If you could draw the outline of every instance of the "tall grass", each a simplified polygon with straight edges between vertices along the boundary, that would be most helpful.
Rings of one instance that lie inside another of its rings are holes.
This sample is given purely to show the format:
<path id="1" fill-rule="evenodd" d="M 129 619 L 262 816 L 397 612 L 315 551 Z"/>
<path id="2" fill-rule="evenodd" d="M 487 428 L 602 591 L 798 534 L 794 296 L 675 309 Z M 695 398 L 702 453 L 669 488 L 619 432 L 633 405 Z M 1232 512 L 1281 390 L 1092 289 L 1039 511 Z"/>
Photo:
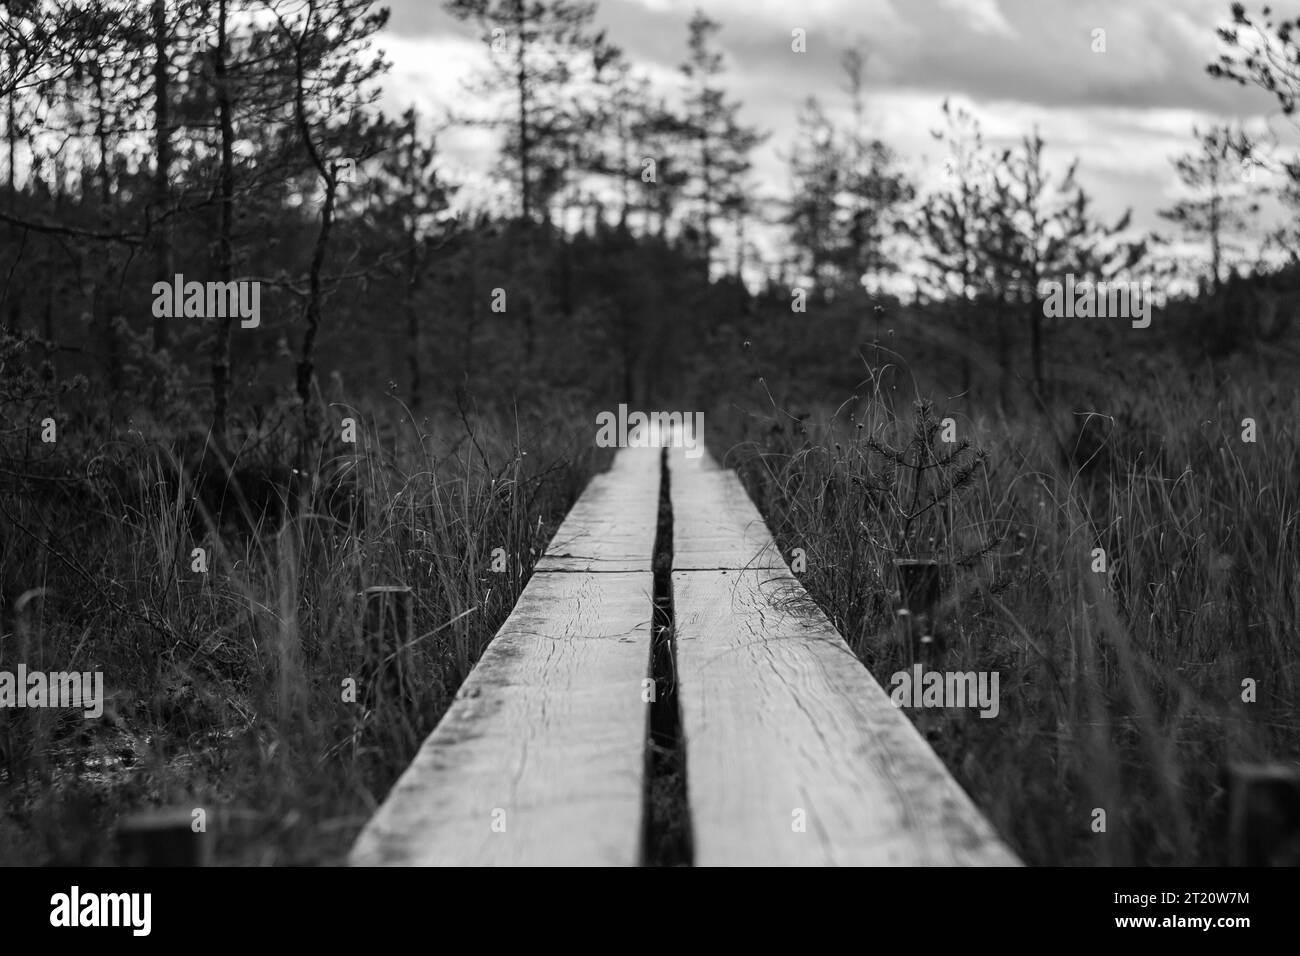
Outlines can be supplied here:
<path id="1" fill-rule="evenodd" d="M 0 575 L 5 601 L 0 640 L 0 669 L 103 670 L 111 701 L 99 722 L 62 710 L 0 710 L 0 784 L 6 803 L 0 822 L 0 860 L 12 863 L 113 864 L 112 827 L 123 813 L 151 806 L 203 807 L 220 862 L 265 863 L 336 862 L 430 729 L 513 605 L 536 559 L 596 464 L 589 444 L 575 441 L 575 410 L 557 407 L 544 419 L 522 421 L 491 415 L 439 423 L 432 435 L 409 422 L 394 428 L 360 417 L 356 448 L 331 442 L 304 478 L 300 500 L 271 514 L 246 506 L 215 515 L 203 507 L 191 483 L 175 480 L 184 465 L 168 446 L 135 441 L 59 455 L 57 463 L 10 458 L 0 516 Z M 399 655 L 416 676 L 395 696 L 365 685 L 384 666 L 364 639 L 361 591 L 386 584 L 413 588 L 414 636 L 405 647 L 380 649 L 385 657 Z M 207 549 L 208 573 L 192 571 L 193 548 Z M 490 570 L 496 547 L 509 556 L 505 573 Z M 82 478 L 93 456 L 92 474 L 118 476 L 97 485 Z M 345 699 L 349 677 L 361 684 L 354 703 Z M 55 463 L 74 475 L 56 483 Z"/>
<path id="2" fill-rule="evenodd" d="M 947 647 L 938 669 L 999 671 L 1002 709 L 994 720 L 955 709 L 908 711 L 957 778 L 1026 861 L 1041 864 L 1224 864 L 1222 771 L 1231 760 L 1296 759 L 1300 754 L 1296 645 L 1300 524 L 1300 397 L 1294 388 L 1242 373 L 1226 380 L 1169 376 L 1141 390 L 1114 385 L 1107 407 L 1040 411 L 1026 399 L 1018 416 L 985 416 L 956 399 L 933 410 L 988 456 L 954 493 L 908 526 L 915 472 L 891 470 L 890 454 L 920 432 L 933 440 L 909 451 L 907 462 L 942 460 L 953 452 L 891 386 L 802 417 L 770 400 L 731 427 L 726 463 L 737 467 L 787 556 L 798 546 L 808 555 L 804 584 L 881 683 L 912 664 L 894 616 L 899 601 L 892 558 L 922 553 L 954 566 L 934 627 Z M 922 502 L 945 488 L 942 468 L 929 468 Z M 1239 422 L 1249 416 L 1259 423 L 1258 443 L 1243 443 Z M 1246 677 L 1259 685 L 1255 703 L 1242 700 Z M 1095 831 L 1096 809 L 1106 810 L 1105 832 Z M 1106 571 L 1097 572 L 1096 547 L 1105 550 Z M 871 368 L 867 384 L 883 379 Z"/>

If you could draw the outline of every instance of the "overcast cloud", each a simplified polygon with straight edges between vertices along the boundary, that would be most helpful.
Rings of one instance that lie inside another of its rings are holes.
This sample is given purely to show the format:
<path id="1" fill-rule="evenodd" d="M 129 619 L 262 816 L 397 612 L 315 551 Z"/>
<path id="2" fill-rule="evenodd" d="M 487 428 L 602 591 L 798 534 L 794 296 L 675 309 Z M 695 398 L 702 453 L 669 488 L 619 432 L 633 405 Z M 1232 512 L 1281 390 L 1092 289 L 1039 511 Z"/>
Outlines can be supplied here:
<path id="1" fill-rule="evenodd" d="M 707 0 L 602 0 L 597 17 L 634 63 L 672 88 L 680 85 L 676 67 L 684 57 L 687 22 L 697 6 L 723 26 L 717 41 L 727 54 L 729 91 L 744 103 L 742 118 L 773 134 L 756 156 L 755 177 L 762 195 L 783 195 L 789 183 L 780 155 L 788 151 L 798 105 L 813 93 L 833 112 L 848 110 L 837 60 L 845 46 L 856 45 L 868 56 L 869 122 L 875 133 L 896 149 L 923 189 L 937 174 L 939 155 L 928 131 L 939 124 L 939 107 L 946 96 L 977 114 L 990 143 L 1012 144 L 1037 124 L 1047 143 L 1047 160 L 1060 169 L 1078 156 L 1080 180 L 1094 195 L 1097 210 L 1112 219 L 1131 206 L 1136 228 L 1167 228 L 1155 213 L 1179 195 L 1169 158 L 1193 147 L 1192 127 L 1231 120 L 1265 124 L 1287 133 L 1270 96 L 1207 76 L 1204 68 L 1220 51 L 1214 28 L 1229 18 L 1226 0 Z M 384 47 L 394 63 L 384 102 L 395 109 L 412 102 L 434 115 L 466 105 L 462 81 L 486 61 L 476 26 L 454 21 L 435 0 L 391 0 L 392 19 Z M 494 152 L 494 136 L 483 131 L 458 130 L 441 141 L 452 177 L 469 181 L 468 197 L 480 196 Z M 791 29 L 807 30 L 807 54 L 790 52 Z M 1105 30 L 1106 52 L 1093 52 L 1093 30 Z"/>

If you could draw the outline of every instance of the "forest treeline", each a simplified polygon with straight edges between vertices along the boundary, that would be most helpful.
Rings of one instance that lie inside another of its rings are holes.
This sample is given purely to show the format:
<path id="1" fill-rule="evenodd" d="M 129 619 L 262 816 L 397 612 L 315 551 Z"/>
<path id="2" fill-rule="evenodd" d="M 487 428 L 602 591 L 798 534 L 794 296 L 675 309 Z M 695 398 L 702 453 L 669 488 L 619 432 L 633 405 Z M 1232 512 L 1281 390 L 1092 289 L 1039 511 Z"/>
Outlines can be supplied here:
<path id="1" fill-rule="evenodd" d="M 971 113 L 945 103 L 934 132 L 946 173 L 932 190 L 871 129 L 864 50 L 842 51 L 843 89 L 803 102 L 785 156 L 789 184 L 755 183 L 753 153 L 771 134 L 745 124 L 729 85 L 719 24 L 700 11 L 685 24 L 679 85 L 656 87 L 599 26 L 595 3 L 452 0 L 445 9 L 481 32 L 491 66 L 473 81 L 466 109 L 388 116 L 375 106 L 389 65 L 378 51 L 388 11 L 364 0 L 220 0 L 214 3 L 33 0 L 8 4 L 0 22 L 3 39 L 0 306 L 7 420 L 24 431 L 38 410 L 55 406 L 103 436 L 125 425 L 208 434 L 222 442 L 279 416 L 319 429 L 326 400 L 396 398 L 417 415 L 462 399 L 526 403 L 554 390 L 585 404 L 719 400 L 756 354 L 774 356 L 789 389 L 852 385 L 863 349 L 886 341 L 956 391 L 994 382 L 1003 401 L 1013 383 L 1046 400 L 1081 346 L 1102 355 L 1174 344 L 1183 352 L 1220 355 L 1284 336 L 1291 269 L 1244 265 L 1233 244 L 1248 226 L 1258 146 L 1238 128 L 1212 127 L 1175 166 L 1192 197 L 1165 211 L 1177 233 L 1208 249 L 1197 293 L 1176 298 L 1152 334 L 1118 345 L 1119 329 L 1054 329 L 1042 313 L 1039 285 L 1057 276 L 1171 284 L 1187 261 L 1160 257 L 1160 237 L 1137 236 L 1126 218 L 1105 223 L 1071 168 L 1054 176 L 1035 130 L 1010 148 L 990 147 Z M 484 125 L 500 132 L 498 173 L 508 207 L 459 209 L 437 143 L 450 123 Z M 155 282 L 260 282 L 264 322 L 247 330 L 230 316 L 156 318 L 151 307 Z M 1241 36 L 1214 73 L 1270 89 L 1268 71 Z M 781 261 L 763 262 L 753 239 L 758 228 L 782 230 Z M 1285 26 L 1235 13 L 1239 28 L 1275 38 Z M 913 295 L 890 294 L 901 275 L 913 284 Z M 1294 249 L 1289 229 L 1281 231 L 1275 248 Z M 1292 183 L 1300 168 L 1274 162 Z"/>

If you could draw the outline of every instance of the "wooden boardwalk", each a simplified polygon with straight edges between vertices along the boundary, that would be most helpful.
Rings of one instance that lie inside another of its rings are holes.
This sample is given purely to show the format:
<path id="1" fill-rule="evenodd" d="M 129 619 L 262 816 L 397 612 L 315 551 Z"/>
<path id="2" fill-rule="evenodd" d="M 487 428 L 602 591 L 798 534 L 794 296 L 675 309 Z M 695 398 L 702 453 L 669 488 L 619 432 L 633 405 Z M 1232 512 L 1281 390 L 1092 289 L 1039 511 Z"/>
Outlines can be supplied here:
<path id="1" fill-rule="evenodd" d="M 675 558 L 672 576 L 680 704 L 696 865 L 744 865 L 1009 864 L 1015 862 L 903 712 L 896 708 L 783 563 L 763 522 L 733 472 L 722 470 L 707 456 L 693 461 L 670 448 L 674 540 L 686 543 L 683 566 Z"/>
<path id="2" fill-rule="evenodd" d="M 595 477 L 561 526 L 516 605 L 446 714 L 359 837 L 349 860 L 356 865 L 636 865 L 642 861 L 654 593 L 654 554 L 665 459 L 672 510 L 671 598 L 676 655 L 675 689 L 686 768 L 686 802 L 696 865 L 1013 865 L 1017 863 L 911 723 L 861 664 L 790 573 L 737 477 L 707 456 L 689 460 L 680 449 L 625 449 L 608 473 Z"/>
<path id="3" fill-rule="evenodd" d="M 658 514 L 660 470 L 658 449 L 637 449 L 618 454 L 611 472 L 595 477 L 562 524 L 508 618 L 456 695 L 455 701 L 356 842 L 351 855 L 352 864 L 465 865 L 592 864 L 633 865 L 639 862 L 648 706 L 642 699 L 642 680 L 649 675 L 653 582 L 651 568 Z"/>

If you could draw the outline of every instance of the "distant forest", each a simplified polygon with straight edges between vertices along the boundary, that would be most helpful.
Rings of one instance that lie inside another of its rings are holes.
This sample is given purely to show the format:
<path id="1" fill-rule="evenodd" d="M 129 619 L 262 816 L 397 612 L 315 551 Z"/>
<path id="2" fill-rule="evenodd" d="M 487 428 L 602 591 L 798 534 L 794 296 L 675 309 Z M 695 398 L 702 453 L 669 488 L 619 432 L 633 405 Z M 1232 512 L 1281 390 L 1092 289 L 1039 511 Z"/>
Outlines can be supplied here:
<path id="1" fill-rule="evenodd" d="M 757 372 L 785 404 L 853 390 L 871 348 L 905 354 L 915 374 L 956 393 L 1050 404 L 1077 369 L 1081 347 L 1110 369 L 1143 351 L 1193 362 L 1282 343 L 1291 319 L 1295 237 L 1286 229 L 1273 238 L 1268 269 L 1231 252 L 1249 221 L 1258 144 L 1231 126 L 1206 130 L 1176 169 L 1197 197 L 1167 211 L 1171 233 L 1204 244 L 1205 265 L 1160 256 L 1160 237 L 1136 237 L 1126 219 L 1103 223 L 1073 172 L 1052 176 L 1034 130 L 1012 149 L 987 145 L 974 116 L 948 104 L 933 122 L 947 172 L 938 188 L 920 192 L 918 177 L 872 130 L 863 50 L 842 50 L 843 89 L 803 103 L 788 147 L 788 198 L 761 202 L 750 157 L 769 134 L 744 124 L 729 85 L 720 24 L 698 11 L 684 27 L 679 86 L 658 89 L 597 25 L 595 3 L 452 0 L 445 8 L 480 29 L 492 63 L 468 95 L 500 109 L 487 123 L 500 132 L 499 175 L 513 198 L 511 211 L 451 211 L 457 186 L 441 170 L 437 136 L 459 113 L 386 115 L 375 106 L 389 64 L 375 51 L 389 18 L 382 6 L 359 0 L 222 0 L 214 3 L 33 0 L 5 5 L 3 33 L 0 317 L 5 419 L 24 432 L 38 409 L 55 407 L 101 437 L 128 426 L 156 437 L 193 433 L 229 442 L 278 418 L 318 428 L 326 402 L 345 399 L 375 407 L 394 397 L 418 417 L 472 400 L 509 406 L 561 394 L 585 407 L 675 401 L 710 407 L 751 389 Z M 1180 272 L 1200 282 L 1196 292 L 1170 297 L 1150 330 L 1130 331 L 1123 322 L 1054 323 L 1042 316 L 1040 284 L 1061 275 L 1170 285 Z M 261 323 L 247 329 L 233 316 L 155 317 L 154 284 L 258 281 Z M 1268 88 L 1267 79 L 1243 51 L 1211 70 Z M 751 238 L 757 228 L 783 230 L 782 260 L 762 262 Z M 912 294 L 887 294 L 900 273 L 915 277 Z"/>

